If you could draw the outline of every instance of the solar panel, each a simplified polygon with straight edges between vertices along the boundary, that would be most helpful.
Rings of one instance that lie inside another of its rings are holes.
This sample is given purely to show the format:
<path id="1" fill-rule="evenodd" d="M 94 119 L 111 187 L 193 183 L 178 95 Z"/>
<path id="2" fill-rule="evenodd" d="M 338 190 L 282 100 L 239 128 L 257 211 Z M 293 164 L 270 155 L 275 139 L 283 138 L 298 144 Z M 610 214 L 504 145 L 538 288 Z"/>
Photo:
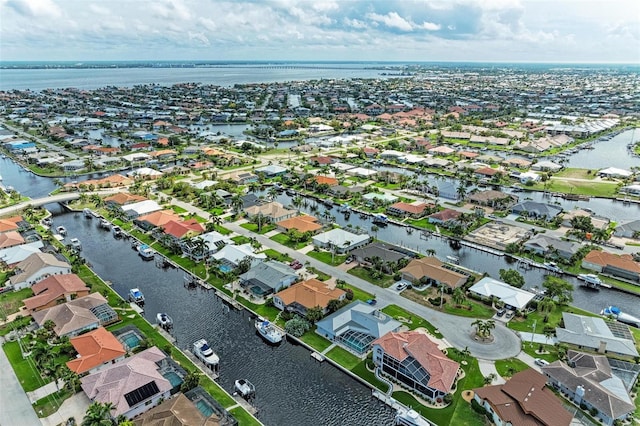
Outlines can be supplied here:
<path id="1" fill-rule="evenodd" d="M 159 393 L 159 389 L 155 381 L 152 381 L 124 395 L 125 399 L 130 407 L 132 407 L 158 393 Z"/>

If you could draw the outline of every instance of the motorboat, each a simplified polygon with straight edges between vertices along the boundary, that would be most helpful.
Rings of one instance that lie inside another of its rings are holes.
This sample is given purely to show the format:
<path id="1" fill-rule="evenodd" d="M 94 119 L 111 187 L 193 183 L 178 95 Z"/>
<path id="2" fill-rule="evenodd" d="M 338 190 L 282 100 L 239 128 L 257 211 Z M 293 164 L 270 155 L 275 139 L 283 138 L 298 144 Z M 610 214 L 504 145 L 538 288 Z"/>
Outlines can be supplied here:
<path id="1" fill-rule="evenodd" d="M 269 321 L 259 316 L 255 321 L 255 327 L 256 329 L 263 339 L 272 344 L 278 344 L 283 340 L 284 334 Z"/>
<path id="2" fill-rule="evenodd" d="M 600 311 L 601 315 L 604 315 L 608 317 L 612 317 L 618 321 L 635 327 L 640 328 L 640 319 L 632 315 L 622 312 L 619 307 L 615 306 L 609 306 Z"/>
<path id="3" fill-rule="evenodd" d="M 245 379 L 239 379 L 235 381 L 234 386 L 235 391 L 241 396 L 246 399 L 248 399 L 255 395 L 255 387 L 252 383 Z"/>
<path id="4" fill-rule="evenodd" d="M 562 269 L 554 262 L 545 262 L 543 265 L 546 269 L 554 273 L 559 273 L 559 274 L 563 273 Z"/>
<path id="5" fill-rule="evenodd" d="M 459 264 L 459 258 L 455 256 L 446 256 L 446 259 L 450 262 L 455 264 Z"/>
<path id="6" fill-rule="evenodd" d="M 83 211 L 84 217 L 90 219 L 93 217 L 93 212 L 88 208 L 84 208 Z"/>
<path id="7" fill-rule="evenodd" d="M 591 288 L 598 289 L 602 283 L 602 282 L 599 277 L 595 274 L 579 274 L 578 276 L 577 274 L 577 279 L 583 281 L 586 286 Z"/>
<path id="8" fill-rule="evenodd" d="M 82 250 L 82 245 L 79 239 L 77 238 L 72 238 L 70 241 L 70 243 L 71 247 L 78 251 Z"/>
<path id="9" fill-rule="evenodd" d="M 158 313 L 156 317 L 157 322 L 159 326 L 166 330 L 172 329 L 173 325 L 173 321 L 172 319 L 168 314 L 164 313 Z"/>
<path id="10" fill-rule="evenodd" d="M 130 302 L 133 302 L 140 306 L 144 304 L 145 299 L 143 293 L 138 289 L 140 288 L 131 288 L 129 292 L 129 297 L 128 297 Z"/>
<path id="11" fill-rule="evenodd" d="M 193 351 L 195 356 L 199 359 L 209 368 L 215 371 L 217 371 L 219 367 L 219 362 L 220 360 L 217 354 L 214 352 L 205 339 L 201 339 L 193 343 Z"/>
<path id="12" fill-rule="evenodd" d="M 108 230 L 111 228 L 111 225 L 107 219 L 102 218 L 101 220 L 100 218 L 99 227 Z"/>
<path id="13" fill-rule="evenodd" d="M 386 215 L 379 213 L 381 214 L 378 214 L 374 215 L 372 222 L 375 224 L 382 225 L 387 225 L 388 223 L 388 218 Z"/>
<path id="14" fill-rule="evenodd" d="M 58 226 L 56 229 L 57 233 L 62 236 L 66 236 L 67 232 L 66 228 L 63 226 Z"/>
<path id="15" fill-rule="evenodd" d="M 431 423 L 426 420 L 417 412 L 415 410 L 402 407 L 398 407 L 395 419 L 395 425 L 410 426 L 429 426 Z"/>
<path id="16" fill-rule="evenodd" d="M 118 238 L 122 236 L 122 230 L 119 226 L 115 225 L 111 228 L 112 233 L 115 238 Z"/>
<path id="17" fill-rule="evenodd" d="M 47 217 L 42 220 L 43 225 L 51 227 L 50 226 L 52 225 L 52 221 L 50 217 Z"/>
<path id="18" fill-rule="evenodd" d="M 146 244 L 142 244 L 137 247 L 138 254 L 145 260 L 150 260 L 154 259 L 154 250 L 151 248 Z"/>

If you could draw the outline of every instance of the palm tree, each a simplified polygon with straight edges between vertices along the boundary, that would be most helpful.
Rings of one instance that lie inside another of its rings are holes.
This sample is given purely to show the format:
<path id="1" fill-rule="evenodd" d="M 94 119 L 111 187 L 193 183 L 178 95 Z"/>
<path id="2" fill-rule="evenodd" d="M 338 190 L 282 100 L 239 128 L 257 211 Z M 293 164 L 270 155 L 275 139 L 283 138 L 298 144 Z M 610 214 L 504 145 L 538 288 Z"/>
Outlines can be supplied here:
<path id="1" fill-rule="evenodd" d="M 377 225 L 373 225 L 371 228 L 371 231 L 374 235 L 377 240 L 377 234 L 379 230 L 379 227 Z"/>
<path id="2" fill-rule="evenodd" d="M 82 421 L 81 426 L 113 426 L 112 420 L 111 411 L 115 408 L 113 404 L 109 402 L 105 403 L 93 402 L 88 408 Z"/>
<path id="3" fill-rule="evenodd" d="M 466 198 L 467 191 L 465 186 L 461 183 L 457 188 L 456 192 L 460 200 L 464 200 L 465 196 Z"/>
<path id="4" fill-rule="evenodd" d="M 104 200 L 97 194 L 92 194 L 90 198 L 95 207 L 98 208 L 102 207 L 104 204 Z"/>
<path id="5" fill-rule="evenodd" d="M 453 291 L 452 298 L 453 302 L 457 305 L 461 305 L 465 302 L 466 298 L 465 292 L 463 288 L 462 287 L 458 287 Z"/>
<path id="6" fill-rule="evenodd" d="M 195 260 L 194 257 L 201 259 L 205 256 L 209 248 L 207 244 L 202 237 L 196 237 L 190 241 L 191 250 L 189 252 L 190 257 Z"/>
<path id="7" fill-rule="evenodd" d="M 279 194 L 279 189 L 275 186 L 271 186 L 268 191 L 267 193 L 270 200 L 273 201 L 276 199 Z"/>
<path id="8" fill-rule="evenodd" d="M 244 205 L 244 203 L 240 195 L 236 195 L 232 197 L 231 202 L 231 206 L 233 209 L 236 215 L 240 212 Z"/>
<path id="9" fill-rule="evenodd" d="M 556 304 L 554 300 L 552 298 L 548 297 L 544 297 L 539 303 L 538 301 L 538 307 L 537 305 L 538 310 L 545 313 L 549 313 L 550 312 L 555 308 Z"/>

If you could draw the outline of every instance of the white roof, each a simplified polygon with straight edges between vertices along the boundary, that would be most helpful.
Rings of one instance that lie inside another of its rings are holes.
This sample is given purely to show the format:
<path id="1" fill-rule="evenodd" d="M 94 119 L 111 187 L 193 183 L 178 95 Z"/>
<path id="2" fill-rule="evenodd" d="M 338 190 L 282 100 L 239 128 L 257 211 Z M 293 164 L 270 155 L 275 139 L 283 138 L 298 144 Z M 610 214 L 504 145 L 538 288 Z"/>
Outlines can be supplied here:
<path id="1" fill-rule="evenodd" d="M 212 256 L 218 260 L 226 260 L 236 265 L 246 257 L 248 256 L 257 259 L 266 259 L 266 255 L 262 253 L 256 254 L 253 250 L 251 244 L 247 243 L 239 246 L 233 245 L 227 245 Z"/>
<path id="2" fill-rule="evenodd" d="M 140 161 L 145 160 L 150 158 L 150 155 L 144 153 L 138 152 L 140 153 L 134 153 L 122 156 L 121 158 L 129 162 Z"/>
<path id="3" fill-rule="evenodd" d="M 376 170 L 367 169 L 360 167 L 356 167 L 351 169 L 347 170 L 347 174 L 360 176 L 367 177 L 377 174 Z"/>
<path id="4" fill-rule="evenodd" d="M 40 251 L 43 246 L 43 241 L 36 241 L 30 243 L 18 245 L 0 250 L 0 260 L 4 261 L 6 264 L 11 265 L 22 261 L 32 254 Z"/>
<path id="5" fill-rule="evenodd" d="M 612 167 L 608 167 L 610 168 L 603 169 L 598 172 L 600 174 L 610 175 L 614 175 L 624 177 L 628 177 L 633 175 L 633 173 L 629 171 L 622 169 Z"/>
<path id="6" fill-rule="evenodd" d="M 147 167 L 143 167 L 138 169 L 137 169 L 127 173 L 127 176 L 137 176 L 135 175 L 144 176 L 160 176 L 163 174 L 162 173 L 154 169 L 152 169 Z"/>
<path id="7" fill-rule="evenodd" d="M 316 235 L 313 239 L 319 243 L 326 244 L 331 243 L 338 247 L 343 247 L 345 242 L 349 242 L 352 246 L 369 240 L 369 235 L 365 234 L 354 234 L 339 228 L 338 228 Z"/>
<path id="8" fill-rule="evenodd" d="M 191 186 L 197 189 L 201 189 L 202 190 L 210 186 L 217 184 L 217 181 L 209 180 L 203 180 L 203 181 L 195 183 L 192 183 Z"/>
<path id="9" fill-rule="evenodd" d="M 152 200 L 145 200 L 139 202 L 128 204 L 122 207 L 124 212 L 130 211 L 134 212 L 139 215 L 144 215 L 156 211 L 163 209 L 156 201 Z"/>
<path id="10" fill-rule="evenodd" d="M 519 289 L 508 284 L 489 277 L 485 277 L 472 286 L 469 290 L 486 297 L 494 296 L 503 302 L 518 309 L 524 308 L 535 296 L 534 294 L 527 291 Z"/>

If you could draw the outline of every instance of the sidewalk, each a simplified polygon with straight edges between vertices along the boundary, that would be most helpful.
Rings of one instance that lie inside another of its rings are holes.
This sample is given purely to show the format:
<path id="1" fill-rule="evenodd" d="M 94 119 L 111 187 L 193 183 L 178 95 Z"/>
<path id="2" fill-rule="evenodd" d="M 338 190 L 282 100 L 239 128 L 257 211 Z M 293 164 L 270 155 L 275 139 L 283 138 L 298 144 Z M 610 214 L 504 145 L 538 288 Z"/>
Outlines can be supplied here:
<path id="1" fill-rule="evenodd" d="M 4 390 L 0 394 L 0 425 L 4 426 L 19 425 L 40 425 L 40 421 L 32 407 L 30 402 L 20 384 L 9 362 L 3 349 L 0 347 L 0 382 Z"/>

